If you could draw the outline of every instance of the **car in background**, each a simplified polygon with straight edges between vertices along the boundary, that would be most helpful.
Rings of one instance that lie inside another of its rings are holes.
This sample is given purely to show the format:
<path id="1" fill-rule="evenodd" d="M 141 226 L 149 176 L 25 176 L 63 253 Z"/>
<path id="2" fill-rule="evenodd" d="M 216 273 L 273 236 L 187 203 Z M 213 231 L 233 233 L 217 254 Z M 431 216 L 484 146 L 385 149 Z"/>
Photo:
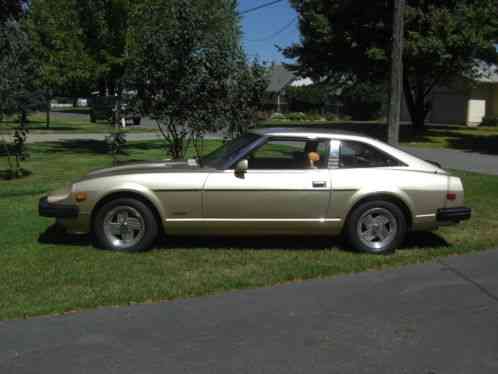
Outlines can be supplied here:
<path id="1" fill-rule="evenodd" d="M 113 123 L 115 122 L 114 116 L 116 115 L 116 110 L 118 104 L 121 114 L 125 119 L 127 126 L 139 126 L 141 122 L 141 115 L 135 111 L 131 110 L 129 105 L 126 101 L 120 102 L 120 98 L 116 96 L 105 96 L 93 95 L 88 100 L 88 104 L 90 107 L 90 122 L 95 123 L 98 121 L 107 121 Z"/>
<path id="2" fill-rule="evenodd" d="M 225 144 L 210 154 L 197 160 L 138 163 L 94 171 L 81 179 L 41 199 L 39 203 L 39 215 L 54 218 L 71 233 L 93 233 L 98 245 L 115 251 L 142 251 L 150 248 L 160 233 L 170 236 L 227 235 L 312 235 L 329 236 L 344 234 L 355 249 L 371 253 L 390 253 L 401 245 L 408 231 L 433 230 L 443 225 L 455 224 L 470 218 L 472 210 L 464 206 L 464 190 L 461 180 L 439 167 L 377 140 L 356 134 L 304 129 L 267 129 L 253 131 Z"/>

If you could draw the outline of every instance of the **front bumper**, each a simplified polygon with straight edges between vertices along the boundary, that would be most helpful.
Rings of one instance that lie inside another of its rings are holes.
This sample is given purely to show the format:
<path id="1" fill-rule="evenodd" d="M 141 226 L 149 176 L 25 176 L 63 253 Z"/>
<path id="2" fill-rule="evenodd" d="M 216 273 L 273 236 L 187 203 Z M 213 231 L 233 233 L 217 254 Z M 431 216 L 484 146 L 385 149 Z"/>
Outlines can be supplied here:
<path id="1" fill-rule="evenodd" d="M 470 208 L 462 207 L 457 208 L 448 208 L 438 209 L 436 217 L 438 222 L 453 222 L 457 223 L 466 220 L 470 220 L 472 212 Z"/>
<path id="2" fill-rule="evenodd" d="M 48 203 L 48 197 L 46 196 L 40 199 L 39 204 L 39 215 L 43 217 L 56 218 L 77 218 L 80 212 L 78 206 L 72 205 L 67 205 L 52 203 Z"/>

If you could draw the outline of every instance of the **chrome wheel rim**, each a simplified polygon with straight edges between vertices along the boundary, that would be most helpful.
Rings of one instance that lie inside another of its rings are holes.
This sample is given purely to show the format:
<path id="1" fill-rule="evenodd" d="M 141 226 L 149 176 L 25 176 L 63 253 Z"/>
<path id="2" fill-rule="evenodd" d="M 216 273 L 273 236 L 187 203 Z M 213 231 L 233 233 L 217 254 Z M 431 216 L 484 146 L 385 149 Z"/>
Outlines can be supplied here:
<path id="1" fill-rule="evenodd" d="M 372 251 L 377 252 L 381 251 L 393 242 L 396 236 L 398 229 L 398 224 L 396 219 L 390 211 L 384 208 L 374 208 L 364 212 L 358 221 L 357 228 L 357 233 L 360 241 Z"/>
<path id="2" fill-rule="evenodd" d="M 104 231 L 106 238 L 115 250 L 120 250 L 132 247 L 141 241 L 145 234 L 145 222 L 139 211 L 130 206 L 117 206 L 107 213 L 104 220 Z"/>

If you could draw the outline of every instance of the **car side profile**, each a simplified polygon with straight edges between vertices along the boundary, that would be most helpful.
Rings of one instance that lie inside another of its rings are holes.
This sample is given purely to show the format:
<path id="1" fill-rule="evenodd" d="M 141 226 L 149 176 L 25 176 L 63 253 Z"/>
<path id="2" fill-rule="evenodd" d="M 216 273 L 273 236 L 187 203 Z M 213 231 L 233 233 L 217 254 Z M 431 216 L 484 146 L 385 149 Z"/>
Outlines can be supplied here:
<path id="1" fill-rule="evenodd" d="M 331 236 L 344 234 L 355 249 L 372 253 L 388 253 L 399 247 L 408 231 L 433 230 L 442 225 L 456 224 L 471 217 L 471 209 L 464 207 L 464 192 L 461 180 L 439 167 L 375 139 L 355 134 L 303 129 L 266 129 L 253 131 L 225 144 L 210 154 L 198 160 L 144 162 L 95 171 L 68 186 L 41 199 L 39 203 L 40 216 L 57 218 L 57 223 L 72 233 L 92 233 L 100 246 L 116 251 L 142 251 L 150 248 L 160 233 L 167 236 L 184 235 L 310 235 Z"/>

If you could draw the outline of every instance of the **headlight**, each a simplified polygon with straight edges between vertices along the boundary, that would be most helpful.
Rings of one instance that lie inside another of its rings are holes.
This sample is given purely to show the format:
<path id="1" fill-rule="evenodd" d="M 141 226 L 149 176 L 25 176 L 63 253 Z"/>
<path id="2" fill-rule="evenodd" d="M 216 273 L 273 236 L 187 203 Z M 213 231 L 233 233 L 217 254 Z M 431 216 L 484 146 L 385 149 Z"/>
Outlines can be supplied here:
<path id="1" fill-rule="evenodd" d="M 49 194 L 48 199 L 48 203 L 55 203 L 69 198 L 72 191 L 72 185 L 70 184 L 68 185 L 67 185 L 63 188 L 55 191 Z"/>

